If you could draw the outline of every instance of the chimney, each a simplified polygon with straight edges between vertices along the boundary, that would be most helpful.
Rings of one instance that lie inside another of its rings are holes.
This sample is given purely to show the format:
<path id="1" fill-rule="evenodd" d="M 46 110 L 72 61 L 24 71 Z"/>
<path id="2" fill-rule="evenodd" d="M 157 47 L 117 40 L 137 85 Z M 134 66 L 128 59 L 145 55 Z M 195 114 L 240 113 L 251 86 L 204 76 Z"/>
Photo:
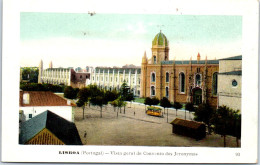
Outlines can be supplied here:
<path id="1" fill-rule="evenodd" d="M 199 63 L 200 59 L 200 53 L 198 53 L 197 58 L 197 63 Z"/>
<path id="2" fill-rule="evenodd" d="M 71 101 L 69 100 L 67 100 L 67 105 L 71 105 Z"/>
<path id="3" fill-rule="evenodd" d="M 29 104 L 30 100 L 30 96 L 29 93 L 24 93 L 23 96 L 23 104 Z"/>

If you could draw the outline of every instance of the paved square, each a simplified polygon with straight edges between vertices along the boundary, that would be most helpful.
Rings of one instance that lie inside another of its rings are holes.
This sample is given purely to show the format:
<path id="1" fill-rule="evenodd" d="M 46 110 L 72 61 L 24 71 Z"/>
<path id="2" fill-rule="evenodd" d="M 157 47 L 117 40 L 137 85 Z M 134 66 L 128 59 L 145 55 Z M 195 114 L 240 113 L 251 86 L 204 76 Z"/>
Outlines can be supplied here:
<path id="1" fill-rule="evenodd" d="M 83 145 L 103 145 L 146 146 L 200 146 L 219 147 L 223 147 L 223 138 L 219 135 L 214 134 L 208 135 L 204 139 L 197 141 L 195 139 L 175 134 L 172 133 L 172 125 L 169 123 L 176 118 L 176 111 L 172 109 L 169 109 L 168 122 L 167 124 L 167 109 L 165 112 L 164 117 L 156 117 L 145 114 L 145 105 L 133 104 L 128 103 L 126 107 L 125 114 L 123 108 L 120 110 L 115 109 L 109 105 L 102 108 L 102 118 L 100 118 L 100 107 L 86 106 L 85 114 L 85 118 L 83 121 L 83 113 L 82 108 L 76 107 L 75 114 L 75 123 L 79 132 Z M 236 137 L 227 136 L 227 147 L 236 147 Z M 184 111 L 180 109 L 177 113 L 178 118 L 184 118 Z M 192 112 L 190 115 L 187 111 L 186 118 L 189 119 L 193 117 Z M 117 116 L 117 112 L 118 110 L 118 118 Z"/>

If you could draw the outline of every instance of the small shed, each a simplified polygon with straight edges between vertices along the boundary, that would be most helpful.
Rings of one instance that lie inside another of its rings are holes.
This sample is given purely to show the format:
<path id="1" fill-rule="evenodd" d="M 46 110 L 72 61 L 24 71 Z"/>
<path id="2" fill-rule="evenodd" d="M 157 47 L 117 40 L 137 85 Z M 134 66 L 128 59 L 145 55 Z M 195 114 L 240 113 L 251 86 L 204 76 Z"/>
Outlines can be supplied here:
<path id="1" fill-rule="evenodd" d="M 181 118 L 177 118 L 170 123 L 171 125 L 172 123 L 172 132 L 176 134 L 182 135 L 194 138 L 197 140 L 201 140 L 201 139 L 205 138 L 206 134 L 206 127 L 204 123 L 189 120 L 179 119 Z"/>

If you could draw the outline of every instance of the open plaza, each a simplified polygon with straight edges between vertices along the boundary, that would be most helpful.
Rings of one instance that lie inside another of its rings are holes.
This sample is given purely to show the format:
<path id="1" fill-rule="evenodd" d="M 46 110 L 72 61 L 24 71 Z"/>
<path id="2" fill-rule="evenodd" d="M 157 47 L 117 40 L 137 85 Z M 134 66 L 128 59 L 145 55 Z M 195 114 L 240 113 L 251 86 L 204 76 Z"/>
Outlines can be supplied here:
<path id="1" fill-rule="evenodd" d="M 185 110 L 178 110 L 176 115 L 176 109 L 168 109 L 168 123 L 167 120 L 167 109 L 165 109 L 165 113 L 163 117 L 158 117 L 150 116 L 145 113 L 145 105 L 138 103 L 128 103 L 125 110 L 125 115 L 124 112 L 124 108 L 121 108 L 121 114 L 119 109 L 115 109 L 110 105 L 104 106 L 102 109 L 102 119 L 100 116 L 100 107 L 90 106 L 86 106 L 83 120 L 83 109 L 80 107 L 75 107 L 75 123 L 79 133 L 83 145 L 112 145 L 135 146 L 178 146 L 189 147 L 193 146 L 200 147 L 223 147 L 223 137 L 217 134 L 212 133 L 211 135 L 207 135 L 204 139 L 198 141 L 192 138 L 172 133 L 172 125 L 169 123 L 176 118 L 185 118 Z M 227 136 L 227 147 L 236 147 L 236 138 L 231 136 Z M 193 119 L 193 114 L 186 111 L 186 118 L 188 120 Z"/>

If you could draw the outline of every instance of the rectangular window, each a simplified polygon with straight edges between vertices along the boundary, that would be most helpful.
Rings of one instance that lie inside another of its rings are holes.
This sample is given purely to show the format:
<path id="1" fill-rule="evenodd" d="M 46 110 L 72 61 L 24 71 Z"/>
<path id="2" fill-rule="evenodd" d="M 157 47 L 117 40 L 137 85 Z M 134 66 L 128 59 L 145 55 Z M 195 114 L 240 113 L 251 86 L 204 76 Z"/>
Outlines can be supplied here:
<path id="1" fill-rule="evenodd" d="M 29 114 L 29 118 L 32 118 L 32 114 Z"/>

